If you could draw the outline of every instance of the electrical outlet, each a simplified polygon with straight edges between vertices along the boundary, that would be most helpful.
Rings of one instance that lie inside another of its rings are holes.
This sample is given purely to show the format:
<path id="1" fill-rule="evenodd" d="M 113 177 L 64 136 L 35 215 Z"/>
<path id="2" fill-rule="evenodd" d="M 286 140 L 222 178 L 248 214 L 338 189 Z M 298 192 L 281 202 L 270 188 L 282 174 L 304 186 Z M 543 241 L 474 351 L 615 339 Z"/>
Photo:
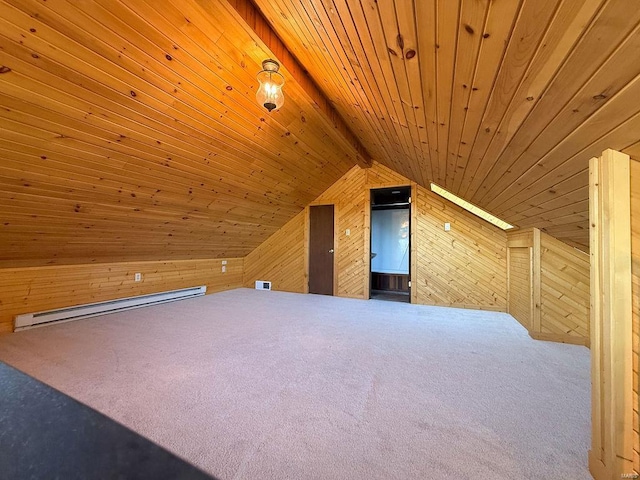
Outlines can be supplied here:
<path id="1" fill-rule="evenodd" d="M 346 236 L 350 236 L 350 229 L 346 229 L 345 234 Z"/>
<path id="2" fill-rule="evenodd" d="M 140 282 L 142 278 L 141 273 L 135 273 L 134 277 L 134 281 L 136 282 Z"/>
<path id="3" fill-rule="evenodd" d="M 445 222 L 447 223 L 444 223 L 444 231 L 449 231 L 451 230 L 451 226 L 449 222 Z"/>
<path id="4" fill-rule="evenodd" d="M 221 268 L 222 273 L 225 273 L 226 271 L 226 267 L 224 264 Z"/>
<path id="5" fill-rule="evenodd" d="M 221 264 L 223 265 L 227 265 L 227 260 L 222 260 Z"/>

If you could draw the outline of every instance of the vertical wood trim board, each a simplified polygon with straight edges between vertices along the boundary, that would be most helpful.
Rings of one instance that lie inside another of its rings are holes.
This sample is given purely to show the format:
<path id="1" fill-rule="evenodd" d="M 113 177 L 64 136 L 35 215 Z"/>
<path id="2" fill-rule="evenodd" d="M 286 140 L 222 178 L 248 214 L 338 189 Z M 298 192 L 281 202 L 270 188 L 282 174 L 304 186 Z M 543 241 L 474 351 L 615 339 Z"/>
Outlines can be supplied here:
<path id="1" fill-rule="evenodd" d="M 541 283 L 541 233 L 539 229 L 533 227 L 532 234 L 532 282 L 533 280 L 532 291 L 533 296 L 531 305 L 532 311 L 532 331 L 539 334 L 542 330 L 542 318 L 541 314 L 542 308 Z M 587 303 L 588 301 L 588 291 L 587 293 Z M 588 314 L 586 320 L 588 323 Z"/>
<path id="2" fill-rule="evenodd" d="M 501 230 L 428 191 L 389 169 L 375 162 L 370 169 L 353 168 L 311 204 L 334 204 L 336 218 L 337 296 L 368 299 L 370 240 L 368 209 L 370 189 L 406 185 L 412 185 L 412 228 L 414 255 L 412 262 L 412 301 L 425 304 L 506 311 L 506 234 Z M 256 279 L 272 280 L 275 290 L 281 284 L 291 285 L 290 291 L 304 291 L 304 272 L 279 271 L 277 267 L 285 251 L 295 255 L 306 255 L 304 245 L 296 246 L 292 244 L 298 236 L 294 233 L 303 229 L 303 222 L 294 219 L 282 228 L 283 234 L 277 233 L 246 257 L 244 284 L 250 287 Z M 443 226 L 445 222 L 451 223 L 451 232 L 445 232 Z M 300 259 L 300 268 L 304 270 L 304 260 Z M 345 235 L 348 228 L 351 235 Z"/>
<path id="3" fill-rule="evenodd" d="M 602 334 L 602 293 L 600 263 L 601 240 L 599 234 L 602 227 L 599 225 L 602 217 L 601 209 L 599 159 L 594 157 L 590 161 L 589 174 L 590 248 L 590 320 L 591 352 L 591 379 L 592 389 L 591 394 L 592 422 L 592 447 L 589 453 L 589 466 L 592 474 L 596 480 L 603 480 L 606 473 L 603 461 L 603 429 L 604 407 L 602 387 L 602 366 L 601 361 L 603 353 L 601 340 Z"/>
<path id="4" fill-rule="evenodd" d="M 417 184 L 413 181 L 411 188 L 411 229 L 410 233 L 411 243 L 411 269 L 410 274 L 411 286 L 410 291 L 411 299 L 411 303 L 418 304 L 418 291 L 419 287 L 417 279 L 418 277 L 418 239 L 417 230 L 418 220 L 417 201 L 416 203 L 418 189 Z"/>
<path id="5" fill-rule="evenodd" d="M 633 320 L 632 334 L 633 346 L 633 408 L 634 444 L 633 463 L 635 472 L 640 473 L 640 425 L 638 408 L 639 408 L 638 388 L 640 376 L 639 370 L 640 350 L 640 161 L 630 161 L 631 211 L 631 230 L 632 240 L 631 244 L 632 254 L 632 302 Z"/>
<path id="6" fill-rule="evenodd" d="M 242 286 L 243 258 L 228 258 L 225 273 L 221 273 L 221 259 L 110 263 L 83 265 L 8 268 L 0 270 L 0 332 L 9 332 L 13 330 L 13 320 L 15 315 L 122 298 L 202 285 L 207 285 L 207 294 Z M 134 283 L 134 275 L 137 271 L 142 274 L 142 281 Z"/>
<path id="7" fill-rule="evenodd" d="M 364 220 L 363 231 L 364 235 L 363 239 L 364 243 L 364 252 L 363 256 L 365 273 L 362 279 L 364 291 L 364 299 L 370 299 L 371 283 L 371 236 L 371 195 L 370 190 L 365 193 Z"/>
<path id="8" fill-rule="evenodd" d="M 634 447 L 637 443 L 637 433 L 634 429 L 633 378 L 633 344 L 631 254 L 631 201 L 629 156 L 607 149 L 600 158 L 593 158 L 590 163 L 591 310 L 592 380 L 592 448 L 589 453 L 590 470 L 596 480 L 619 478 L 623 475 L 632 473 L 634 465 Z"/>

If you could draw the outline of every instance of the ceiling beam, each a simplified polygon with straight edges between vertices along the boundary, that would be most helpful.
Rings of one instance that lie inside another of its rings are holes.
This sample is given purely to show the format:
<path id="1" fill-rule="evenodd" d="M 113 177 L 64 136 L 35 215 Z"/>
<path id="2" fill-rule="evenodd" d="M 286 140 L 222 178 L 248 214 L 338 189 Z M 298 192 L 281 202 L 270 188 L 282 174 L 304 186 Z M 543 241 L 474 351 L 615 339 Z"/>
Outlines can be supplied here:
<path id="1" fill-rule="evenodd" d="M 247 25 L 274 55 L 274 56 L 296 81 L 305 93 L 312 105 L 322 113 L 322 117 L 333 130 L 357 152 L 356 160 L 359 166 L 366 168 L 372 166 L 372 157 L 330 102 L 301 64 L 280 39 L 262 14 L 250 0 L 228 0 L 228 2 Z"/>

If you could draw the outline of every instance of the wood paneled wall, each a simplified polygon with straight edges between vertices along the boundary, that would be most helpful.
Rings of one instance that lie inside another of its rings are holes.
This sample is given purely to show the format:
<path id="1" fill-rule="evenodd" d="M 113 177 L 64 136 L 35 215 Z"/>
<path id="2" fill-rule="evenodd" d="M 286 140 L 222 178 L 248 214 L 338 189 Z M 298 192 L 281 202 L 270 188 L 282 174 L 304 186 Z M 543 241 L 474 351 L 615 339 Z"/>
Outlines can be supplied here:
<path id="1" fill-rule="evenodd" d="M 206 285 L 208 293 L 235 288 L 242 286 L 243 258 L 231 258 L 227 259 L 226 272 L 222 274 L 222 259 L 142 262 L 108 263 L 89 265 L 74 265 L 0 269 L 0 333 L 12 332 L 14 316 L 19 314 L 42 311 L 58 308 L 195 286 Z M 137 271 L 142 274 L 142 280 L 134 283 L 134 275 Z"/>
<path id="2" fill-rule="evenodd" d="M 540 331 L 540 231 L 534 228 L 509 232 L 507 244 L 508 249 L 507 258 L 508 291 L 507 296 L 508 312 L 526 328 L 530 334 Z"/>
<path id="3" fill-rule="evenodd" d="M 306 208 L 244 258 L 244 266 L 243 283 L 245 287 L 254 288 L 255 280 L 271 280 L 273 290 L 301 293 L 307 293 L 307 274 L 305 266 L 305 245 L 307 241 L 306 233 L 307 209 Z"/>
<path id="4" fill-rule="evenodd" d="M 640 473 L 640 438 L 639 401 L 638 394 L 640 375 L 639 365 L 640 357 L 640 161 L 630 161 L 631 189 L 631 204 L 632 266 L 633 344 L 633 388 L 634 426 L 635 435 L 634 442 L 634 455 L 633 462 L 635 471 Z"/>
<path id="5" fill-rule="evenodd" d="M 572 343 L 587 343 L 590 335 L 589 321 L 590 285 L 590 264 L 589 255 L 546 234 L 541 233 L 540 262 L 540 310 L 541 335 L 537 337 L 555 340 L 560 340 L 565 337 L 576 337 L 563 340 Z"/>
<path id="6" fill-rule="evenodd" d="M 509 311 L 528 331 L 534 339 L 589 345 L 590 327 L 589 309 L 590 293 L 589 256 L 581 251 L 533 228 L 515 232 L 508 234 L 509 260 Z"/>
<path id="7" fill-rule="evenodd" d="M 356 166 L 352 169 L 314 201 L 311 205 L 335 204 L 334 264 L 335 282 L 334 291 L 337 296 L 356 298 L 366 298 L 368 294 L 367 274 L 368 264 L 365 258 L 365 189 L 366 171 Z M 346 235 L 346 229 L 350 229 L 350 236 Z"/>
<path id="8" fill-rule="evenodd" d="M 508 294 L 508 312 L 528 330 L 532 327 L 533 316 L 532 315 L 532 289 L 533 283 L 531 261 L 531 247 L 514 247 L 509 249 Z"/>
<path id="9" fill-rule="evenodd" d="M 507 237 L 505 232 L 433 193 L 425 188 L 418 186 L 416 203 L 417 207 L 417 303 L 425 304 L 506 311 L 506 245 Z M 450 222 L 451 231 L 444 231 L 444 222 Z"/>
<path id="10" fill-rule="evenodd" d="M 315 200 L 310 205 L 335 204 L 334 269 L 336 273 L 335 295 L 356 298 L 365 298 L 366 282 L 366 270 L 364 252 L 365 233 L 364 229 L 365 193 L 366 170 L 354 167 Z M 245 287 L 253 287 L 255 280 L 271 280 L 273 290 L 279 290 L 303 293 L 308 291 L 308 273 L 307 269 L 308 255 L 308 207 L 246 257 L 244 283 Z M 350 229 L 350 236 L 345 235 L 346 229 Z"/>
<path id="11" fill-rule="evenodd" d="M 506 310 L 506 234 L 500 230 L 381 165 L 376 163 L 369 169 L 353 168 L 311 204 L 334 204 L 336 219 L 335 255 L 336 275 L 336 295 L 355 298 L 369 298 L 369 189 L 392 186 L 411 185 L 415 193 L 412 232 L 412 247 L 415 251 L 412 267 L 414 301 L 424 304 Z M 295 218 L 246 258 L 244 284 L 250 288 L 257 279 L 271 280 L 275 289 L 283 288 L 290 291 L 303 292 L 306 287 L 306 271 L 294 270 L 303 266 L 307 255 L 304 234 L 305 227 L 302 219 Z M 283 260 L 285 251 L 303 257 L 289 263 Z M 275 267 L 284 262 L 292 267 L 282 270 Z M 445 222 L 451 223 L 451 231 L 445 232 L 443 226 Z M 348 228 L 351 235 L 345 235 Z"/>

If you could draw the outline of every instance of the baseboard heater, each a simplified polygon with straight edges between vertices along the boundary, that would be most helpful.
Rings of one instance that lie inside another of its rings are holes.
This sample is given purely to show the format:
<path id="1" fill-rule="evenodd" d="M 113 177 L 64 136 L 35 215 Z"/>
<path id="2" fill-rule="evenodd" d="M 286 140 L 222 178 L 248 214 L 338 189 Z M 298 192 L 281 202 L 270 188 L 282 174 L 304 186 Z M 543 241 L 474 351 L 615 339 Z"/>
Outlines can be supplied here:
<path id="1" fill-rule="evenodd" d="M 15 316 L 15 331 L 27 329 L 51 324 L 77 320 L 110 313 L 179 300 L 200 296 L 206 294 L 206 286 L 195 287 L 139 296 L 125 298 L 114 300 L 46 311 L 19 315 Z"/>

